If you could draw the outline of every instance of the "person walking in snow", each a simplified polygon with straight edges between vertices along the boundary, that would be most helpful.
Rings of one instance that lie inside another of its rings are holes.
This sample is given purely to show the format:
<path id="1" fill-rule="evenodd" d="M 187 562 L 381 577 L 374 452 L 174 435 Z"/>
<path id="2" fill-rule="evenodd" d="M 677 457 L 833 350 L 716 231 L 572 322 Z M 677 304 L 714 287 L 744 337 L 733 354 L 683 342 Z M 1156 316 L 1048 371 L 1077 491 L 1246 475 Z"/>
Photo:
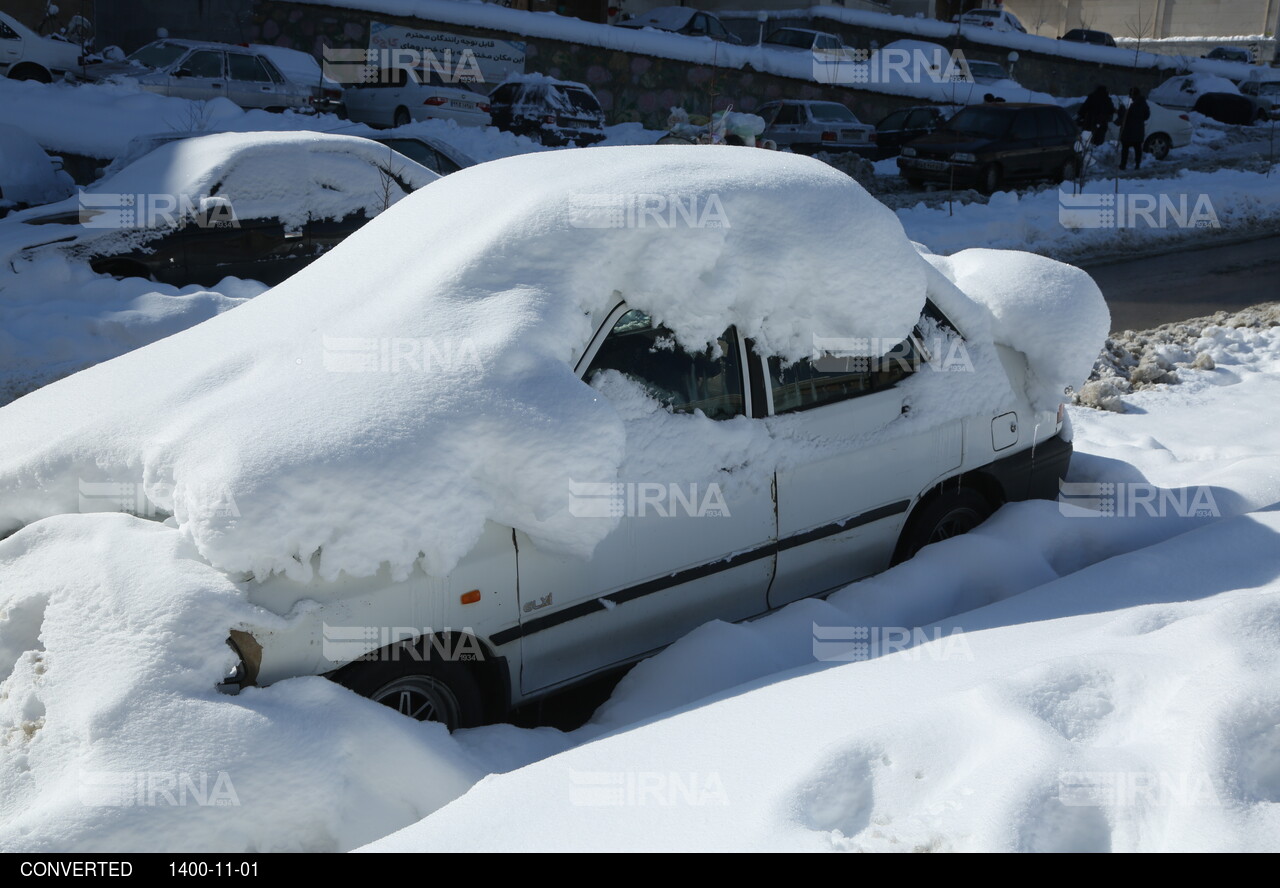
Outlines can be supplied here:
<path id="1" fill-rule="evenodd" d="M 1104 85 L 1098 85 L 1086 99 L 1079 111 L 1076 121 L 1082 130 L 1091 133 L 1091 145 L 1096 146 L 1101 145 L 1105 140 L 1107 128 L 1117 113 Z"/>
<path id="2" fill-rule="evenodd" d="M 1145 124 L 1150 115 L 1149 105 L 1137 87 L 1132 87 L 1129 94 L 1130 100 L 1127 106 L 1122 106 L 1118 114 L 1118 122 L 1120 130 L 1120 141 L 1121 149 L 1119 170 L 1126 170 L 1129 149 L 1133 149 L 1135 160 L 1135 169 L 1140 169 L 1142 154 L 1142 146 L 1145 139 Z"/>

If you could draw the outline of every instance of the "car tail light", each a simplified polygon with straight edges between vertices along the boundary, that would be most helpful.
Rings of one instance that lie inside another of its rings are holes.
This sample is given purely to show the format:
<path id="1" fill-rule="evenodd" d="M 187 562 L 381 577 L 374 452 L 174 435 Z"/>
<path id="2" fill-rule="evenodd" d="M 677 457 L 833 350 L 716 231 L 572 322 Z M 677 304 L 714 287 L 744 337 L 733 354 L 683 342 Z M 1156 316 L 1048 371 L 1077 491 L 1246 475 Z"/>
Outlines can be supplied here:
<path id="1" fill-rule="evenodd" d="M 837 141 L 837 133 L 830 131 L 824 131 L 821 136 L 821 141 Z"/>
<path id="2" fill-rule="evenodd" d="M 873 131 L 868 134 L 869 141 L 875 143 L 878 139 L 878 132 Z"/>
<path id="3" fill-rule="evenodd" d="M 323 98 L 337 100 L 342 98 L 342 90 L 326 88 L 322 90 Z"/>
<path id="4" fill-rule="evenodd" d="M 443 97 L 435 96 L 436 97 L 431 97 L 425 100 L 423 104 L 429 106 L 440 106 L 448 103 L 448 99 Z"/>
<path id="5" fill-rule="evenodd" d="M 1179 118 L 1185 121 L 1190 121 L 1189 115 L 1185 114 L 1180 114 Z"/>
<path id="6" fill-rule="evenodd" d="M 477 108 L 484 113 L 490 113 L 491 109 L 490 105 L 486 103 L 478 103 Z"/>
<path id="7" fill-rule="evenodd" d="M 547 115 L 542 118 L 543 123 L 552 125 L 556 124 L 557 120 L 554 115 Z"/>

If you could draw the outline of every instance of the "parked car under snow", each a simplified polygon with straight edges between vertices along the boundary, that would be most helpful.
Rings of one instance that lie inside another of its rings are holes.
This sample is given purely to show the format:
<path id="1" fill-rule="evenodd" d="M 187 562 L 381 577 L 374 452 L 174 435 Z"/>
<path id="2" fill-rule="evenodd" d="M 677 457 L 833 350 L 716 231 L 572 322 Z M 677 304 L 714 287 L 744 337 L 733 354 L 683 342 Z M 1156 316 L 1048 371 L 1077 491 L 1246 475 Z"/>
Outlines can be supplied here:
<path id="1" fill-rule="evenodd" d="M 21 246 L 3 259 L 15 270 L 52 253 L 89 264 L 95 271 L 120 277 L 144 277 L 178 285 L 197 283 L 211 286 L 229 275 L 276 284 L 329 250 L 390 205 L 438 178 L 431 170 L 366 138 L 306 133 L 226 133 L 168 141 L 69 200 L 13 215 L 5 224 L 22 226 Z"/>
<path id="2" fill-rule="evenodd" d="M 74 183 L 70 175 L 61 169 L 61 162 L 49 156 L 25 131 L 6 124 L 0 124 L 0 217 L 12 211 L 62 200 L 74 192 Z"/>
<path id="3" fill-rule="evenodd" d="M 0 412 L 0 533 L 54 514 L 79 511 L 85 481 L 144 476 L 153 517 L 171 513 L 191 546 L 262 611 L 229 629 L 236 669 L 225 689 L 320 673 L 408 715 L 461 726 L 502 718 L 510 707 L 646 656 L 710 620 L 742 620 L 842 586 L 978 524 L 1003 502 L 1056 494 L 1072 450 L 1062 414 L 1063 388 L 1087 377 L 1111 320 L 1099 291 L 1085 272 L 1029 253 L 977 250 L 936 257 L 911 244 L 894 215 L 845 174 L 810 158 L 740 147 L 646 147 L 542 152 L 485 163 L 445 177 L 400 203 L 293 278 L 231 312 L 26 396 Z"/>
<path id="4" fill-rule="evenodd" d="M 573 143 L 582 148 L 605 139 L 605 115 L 596 96 L 585 84 L 559 80 L 539 75 L 524 75 L 500 84 L 490 93 L 489 100 L 493 123 L 500 129 L 529 137 L 546 145 L 559 146 Z"/>

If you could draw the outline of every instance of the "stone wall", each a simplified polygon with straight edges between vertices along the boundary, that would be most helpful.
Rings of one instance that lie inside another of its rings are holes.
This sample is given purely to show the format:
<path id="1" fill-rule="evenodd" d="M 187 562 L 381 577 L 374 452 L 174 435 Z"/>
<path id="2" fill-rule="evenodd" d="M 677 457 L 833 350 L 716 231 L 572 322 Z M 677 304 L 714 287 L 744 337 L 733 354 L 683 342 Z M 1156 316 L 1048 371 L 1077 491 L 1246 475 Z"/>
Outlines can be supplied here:
<path id="1" fill-rule="evenodd" d="M 323 46 L 367 48 L 370 20 L 527 43 L 527 70 L 588 84 L 598 96 L 611 123 L 640 122 L 649 128 L 663 129 L 670 107 L 681 106 L 694 115 L 730 107 L 748 112 L 779 98 L 835 100 L 848 105 L 861 120 L 874 123 L 894 109 L 921 103 L 918 99 L 840 87 L 747 70 L 729 69 L 547 39 L 388 15 L 277 0 L 258 0 L 245 29 L 245 40 L 293 47 L 320 56 Z M 1170 76 L 1168 71 L 1142 71 L 1024 53 L 1014 69 L 1014 77 L 1029 88 L 1057 95 L 1085 95 L 1100 81 L 1117 94 L 1136 84 L 1147 90 Z M 840 32 L 848 45 L 867 49 L 873 39 L 880 46 L 905 36 L 899 32 L 843 26 L 825 19 L 823 30 Z M 1005 57 L 988 46 L 959 40 L 957 46 L 972 58 L 1009 63 Z M 809 26 L 806 19 L 770 21 L 771 25 Z"/>

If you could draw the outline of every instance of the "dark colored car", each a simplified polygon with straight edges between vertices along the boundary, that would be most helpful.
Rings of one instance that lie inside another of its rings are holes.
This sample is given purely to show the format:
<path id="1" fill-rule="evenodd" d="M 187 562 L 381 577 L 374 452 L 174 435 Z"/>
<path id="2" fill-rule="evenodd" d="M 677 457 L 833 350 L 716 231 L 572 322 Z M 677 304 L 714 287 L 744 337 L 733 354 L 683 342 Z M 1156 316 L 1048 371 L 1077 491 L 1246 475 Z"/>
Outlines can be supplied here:
<path id="1" fill-rule="evenodd" d="M 931 133 L 945 122 L 948 115 L 941 109 L 931 105 L 895 110 L 876 124 L 876 158 L 881 159 L 897 155 L 902 145 Z"/>
<path id="2" fill-rule="evenodd" d="M 931 134 L 917 139 L 902 147 L 898 160 L 900 175 L 915 187 L 929 181 L 976 188 L 984 193 L 990 194 L 1007 182 L 1049 179 L 1061 182 L 1075 178 L 1080 168 L 1077 127 L 1065 110 L 1055 105 L 1024 103 L 999 103 L 967 106 Z"/>
<path id="3" fill-rule="evenodd" d="M 1249 96 L 1227 93 L 1205 93 L 1198 97 L 1194 106 L 1194 111 L 1219 122 L 1236 125 L 1247 125 L 1266 118 L 1266 113 Z"/>
<path id="4" fill-rule="evenodd" d="M 604 140 L 605 115 L 597 98 L 587 86 L 580 83 L 538 77 L 504 82 L 490 92 L 489 103 L 493 124 L 500 129 L 529 137 L 546 145 L 560 146 L 572 142 L 581 147 Z"/>
<path id="5" fill-rule="evenodd" d="M 8 257 L 13 270 L 51 250 L 88 265 L 96 272 L 121 277 L 142 277 L 171 284 L 213 286 L 229 275 L 274 285 L 302 269 L 399 199 L 439 178 L 433 171 L 368 139 L 307 132 L 214 134 L 166 143 L 71 199 L 13 216 L 24 228 L 26 245 Z M 281 193 L 262 195 L 259 184 L 269 174 Z"/>
<path id="6" fill-rule="evenodd" d="M 375 141 L 416 162 L 439 175 L 444 176 L 476 164 L 474 159 L 450 145 L 434 138 L 422 136 L 395 136 L 393 137 L 375 137 Z"/>
<path id="7" fill-rule="evenodd" d="M 1116 43 L 1112 35 L 1106 32 L 1089 29 L 1073 29 L 1066 32 L 1060 39 L 1068 41 L 1115 47 Z"/>

